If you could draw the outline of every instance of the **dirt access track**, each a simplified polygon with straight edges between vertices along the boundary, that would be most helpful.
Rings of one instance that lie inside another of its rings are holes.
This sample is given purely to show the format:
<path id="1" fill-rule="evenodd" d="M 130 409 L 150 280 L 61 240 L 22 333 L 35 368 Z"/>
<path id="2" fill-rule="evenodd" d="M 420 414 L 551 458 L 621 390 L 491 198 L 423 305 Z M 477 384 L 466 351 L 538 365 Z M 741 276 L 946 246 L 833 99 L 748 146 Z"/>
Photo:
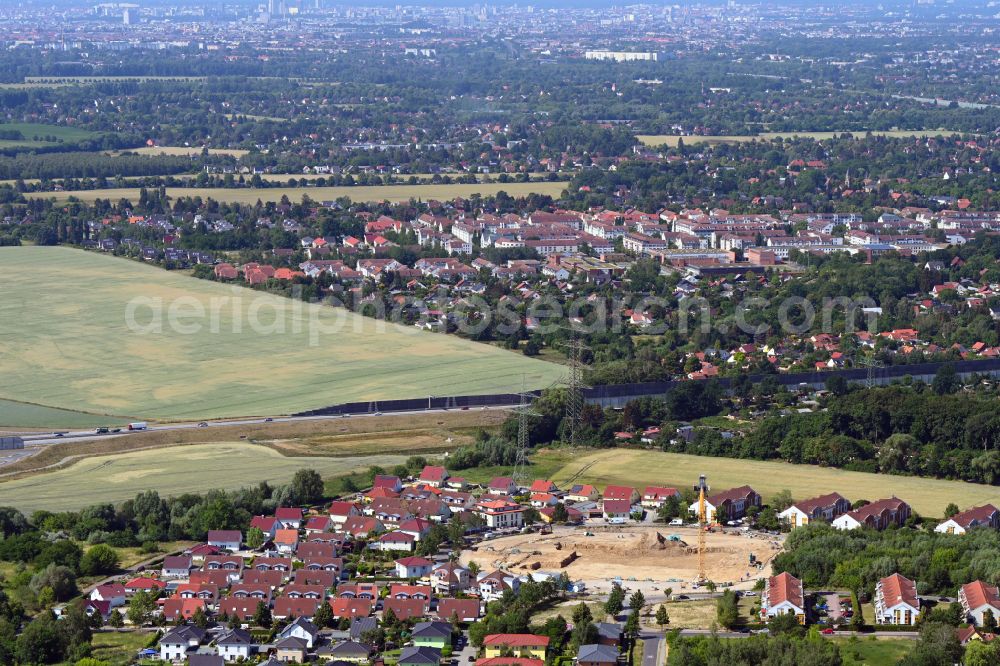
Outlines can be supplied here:
<path id="1" fill-rule="evenodd" d="M 565 572 L 574 580 L 582 580 L 592 588 L 602 588 L 601 583 L 617 578 L 692 584 L 698 577 L 697 529 L 634 525 L 620 526 L 557 527 L 552 534 L 535 533 L 505 537 L 482 542 L 475 551 L 464 551 L 462 562 L 474 561 L 484 570 L 503 569 L 519 575 L 532 571 Z M 718 582 L 748 582 L 769 573 L 771 559 L 781 550 L 781 544 L 772 537 L 732 533 L 706 533 L 706 572 L 709 579 Z M 750 564 L 750 554 L 766 565 L 761 569 Z M 670 540 L 671 536 L 680 537 L 678 541 Z M 673 585 L 675 589 L 687 586 Z"/>

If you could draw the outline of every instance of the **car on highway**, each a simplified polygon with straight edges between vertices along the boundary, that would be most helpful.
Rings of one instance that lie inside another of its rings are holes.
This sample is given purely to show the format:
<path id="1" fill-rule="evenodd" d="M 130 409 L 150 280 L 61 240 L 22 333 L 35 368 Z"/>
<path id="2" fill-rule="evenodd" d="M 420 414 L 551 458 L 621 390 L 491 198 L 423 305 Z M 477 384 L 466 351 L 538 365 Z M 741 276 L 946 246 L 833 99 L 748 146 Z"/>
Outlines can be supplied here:
<path id="1" fill-rule="evenodd" d="M 95 429 L 95 434 L 106 434 L 110 432 L 109 428 L 107 427 L 99 427 Z"/>
<path id="2" fill-rule="evenodd" d="M 208 427 L 208 423 L 206 422 L 199 422 L 197 425 L 197 427 L 202 428 Z"/>
<path id="3" fill-rule="evenodd" d="M 821 632 L 821 634 L 826 635 L 831 635 L 835 633 L 835 631 L 833 628 L 827 627 L 828 628 L 824 628 Z"/>
<path id="4" fill-rule="evenodd" d="M 55 432 L 54 435 L 56 437 L 62 437 L 66 434 L 68 434 L 65 432 Z"/>
<path id="5" fill-rule="evenodd" d="M 264 422 L 273 422 L 273 418 L 271 417 L 266 417 L 264 420 Z"/>

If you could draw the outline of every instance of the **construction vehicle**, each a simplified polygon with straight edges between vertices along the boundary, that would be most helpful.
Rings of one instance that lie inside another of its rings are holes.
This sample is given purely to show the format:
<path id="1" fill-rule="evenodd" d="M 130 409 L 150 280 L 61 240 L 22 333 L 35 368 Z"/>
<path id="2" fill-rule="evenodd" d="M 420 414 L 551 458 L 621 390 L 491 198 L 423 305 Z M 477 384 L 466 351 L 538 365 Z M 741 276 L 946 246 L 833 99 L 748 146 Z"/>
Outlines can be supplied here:
<path id="1" fill-rule="evenodd" d="M 706 492 L 709 488 L 707 484 L 706 474 L 700 475 L 698 485 L 694 488 L 698 493 L 698 555 L 699 571 L 697 581 L 700 585 L 708 581 L 705 564 L 706 542 L 705 534 L 710 528 L 707 517 Z"/>

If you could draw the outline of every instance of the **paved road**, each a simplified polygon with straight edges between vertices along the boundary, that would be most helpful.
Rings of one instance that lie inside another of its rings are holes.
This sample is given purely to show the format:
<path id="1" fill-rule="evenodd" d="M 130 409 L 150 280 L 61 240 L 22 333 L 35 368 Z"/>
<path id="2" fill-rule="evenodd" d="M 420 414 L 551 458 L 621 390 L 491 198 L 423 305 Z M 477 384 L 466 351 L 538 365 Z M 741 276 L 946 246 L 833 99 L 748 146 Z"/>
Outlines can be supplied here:
<path id="1" fill-rule="evenodd" d="M 270 418 L 235 419 L 210 421 L 196 421 L 151 425 L 144 431 L 131 432 L 124 429 L 119 433 L 97 434 L 93 430 L 65 431 L 54 431 L 46 433 L 27 433 L 22 436 L 27 446 L 58 444 L 69 440 L 78 441 L 92 441 L 112 439 L 134 435 L 140 432 L 185 430 L 205 428 L 257 425 L 271 422 L 276 423 L 287 423 L 332 420 L 338 420 L 344 418 L 362 418 L 376 416 L 395 417 L 423 413 L 441 413 L 458 411 L 480 411 L 511 408 L 517 405 L 499 405 L 486 408 L 477 407 L 463 410 L 459 408 L 443 409 L 423 409 L 417 410 L 352 414 L 346 417 L 338 415 L 306 416 L 282 416 Z M 62 432 L 62 436 L 56 436 L 57 432 Z M 109 423 L 113 423 L 113 419 L 109 419 Z"/>
<path id="2" fill-rule="evenodd" d="M 468 639 L 468 633 L 465 631 L 460 639 L 461 645 L 459 649 L 453 653 L 453 658 L 455 666 L 467 666 L 475 661 L 477 652 L 476 648 L 472 646 Z"/>
<path id="3" fill-rule="evenodd" d="M 653 634 L 641 634 L 640 636 L 644 643 L 643 662 L 642 666 L 663 666 L 663 656 L 660 651 L 665 647 L 663 635 Z"/>

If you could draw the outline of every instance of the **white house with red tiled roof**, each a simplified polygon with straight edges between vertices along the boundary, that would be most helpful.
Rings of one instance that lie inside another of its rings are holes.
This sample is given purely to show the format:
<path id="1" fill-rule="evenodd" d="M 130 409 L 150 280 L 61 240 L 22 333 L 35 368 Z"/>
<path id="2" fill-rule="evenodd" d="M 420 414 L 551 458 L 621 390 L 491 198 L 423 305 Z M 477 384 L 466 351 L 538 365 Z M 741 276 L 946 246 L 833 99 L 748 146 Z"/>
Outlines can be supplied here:
<path id="1" fill-rule="evenodd" d="M 965 534 L 968 530 L 978 527 L 1000 528 L 1000 510 L 991 504 L 971 508 L 957 514 L 939 524 L 935 528 L 935 532 L 953 534 Z"/>
<path id="2" fill-rule="evenodd" d="M 772 618 L 784 614 L 794 614 L 801 625 L 805 623 L 805 603 L 802 582 L 786 572 L 767 579 L 761 598 L 761 618 Z"/>
<path id="3" fill-rule="evenodd" d="M 420 482 L 436 488 L 440 487 L 444 484 L 448 477 L 448 472 L 444 467 L 427 465 L 423 469 L 419 478 Z"/>
<path id="4" fill-rule="evenodd" d="M 399 559 L 395 561 L 396 576 L 400 578 L 422 578 L 429 575 L 434 567 L 434 563 L 426 558 L 413 556 Z"/>
<path id="5" fill-rule="evenodd" d="M 477 505 L 475 511 L 491 529 L 521 527 L 523 523 L 523 507 L 516 503 L 505 499 L 491 499 L 493 500 L 482 501 Z"/>
<path id="6" fill-rule="evenodd" d="M 856 529 L 863 526 L 871 527 L 877 530 L 882 530 L 891 525 L 903 525 L 910 515 L 911 509 L 906 502 L 897 498 L 891 498 L 878 500 L 842 515 L 831 521 L 834 528 L 847 530 Z"/>
<path id="7" fill-rule="evenodd" d="M 979 580 L 961 586 L 959 593 L 959 601 L 962 606 L 966 619 L 978 626 L 983 626 L 983 618 L 987 611 L 992 612 L 994 619 L 1000 618 L 1000 593 L 996 587 Z"/>
<path id="8" fill-rule="evenodd" d="M 792 527 L 799 527 L 816 520 L 830 522 L 837 517 L 851 510 L 851 503 L 839 493 L 831 493 L 795 503 L 779 513 L 778 517 L 786 522 Z"/>
<path id="9" fill-rule="evenodd" d="M 680 497 L 677 489 L 669 487 L 653 486 L 647 486 L 643 491 L 641 501 L 643 507 L 649 509 L 659 509 L 671 497 Z"/>
<path id="10" fill-rule="evenodd" d="M 875 622 L 879 624 L 902 625 L 912 625 L 916 624 L 920 609 L 915 582 L 896 573 L 881 579 L 876 585 L 875 596 L 873 602 L 875 609 Z"/>
<path id="11" fill-rule="evenodd" d="M 752 506 L 761 506 L 761 496 L 749 486 L 742 486 L 711 495 L 705 498 L 706 506 L 706 519 L 710 523 L 739 519 L 746 515 L 747 510 Z M 696 517 L 699 511 L 699 502 L 694 502 L 689 507 L 689 512 Z"/>

